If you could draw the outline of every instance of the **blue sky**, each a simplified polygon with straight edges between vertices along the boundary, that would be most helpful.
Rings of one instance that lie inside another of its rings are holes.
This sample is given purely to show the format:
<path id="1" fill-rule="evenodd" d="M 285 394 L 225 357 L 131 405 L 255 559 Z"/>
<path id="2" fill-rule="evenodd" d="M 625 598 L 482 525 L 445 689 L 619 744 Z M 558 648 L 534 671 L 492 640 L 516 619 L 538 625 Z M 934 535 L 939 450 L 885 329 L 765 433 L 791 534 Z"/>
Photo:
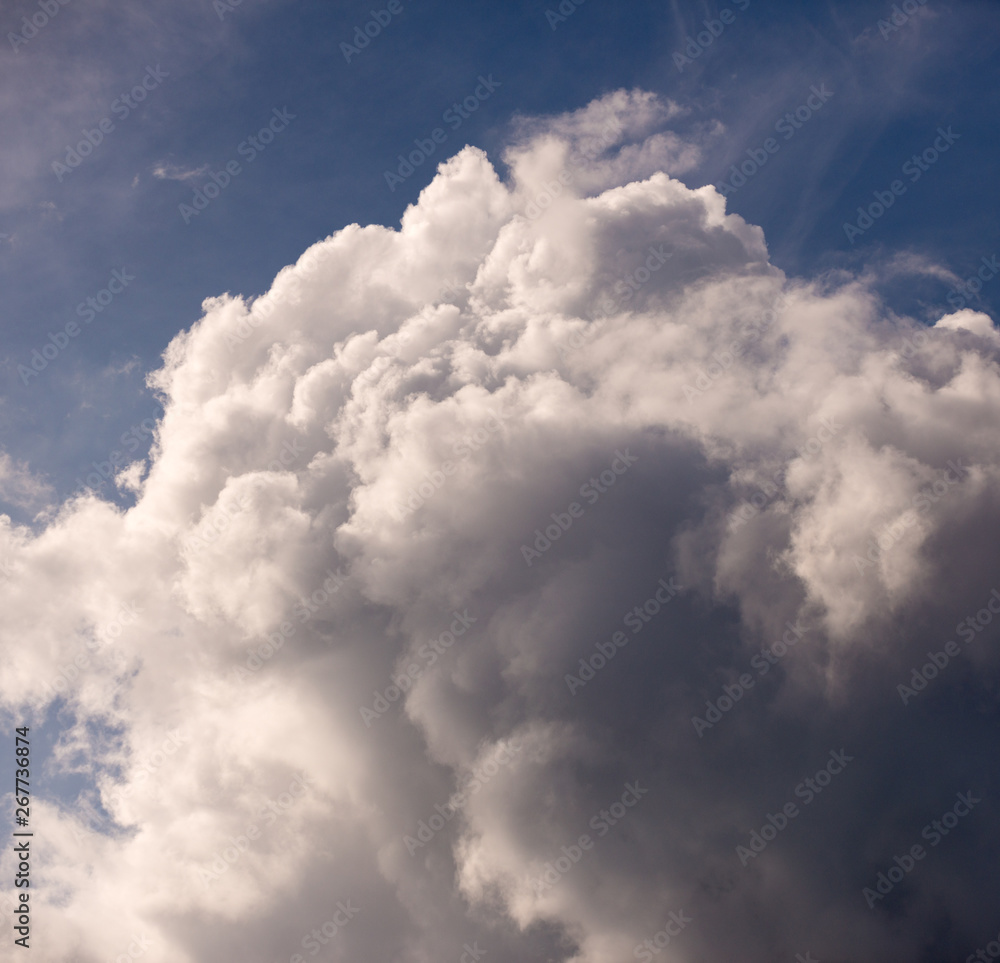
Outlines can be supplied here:
<path id="1" fill-rule="evenodd" d="M 7 147 L 0 201 L 3 358 L 0 415 L 6 450 L 42 473 L 62 496 L 156 408 L 142 382 L 171 338 L 198 318 L 202 299 L 226 292 L 257 294 L 311 243 L 352 221 L 393 225 L 432 177 L 434 165 L 469 142 L 487 150 L 496 163 L 513 117 L 571 110 L 612 89 L 642 87 L 690 108 L 677 129 L 721 123 L 725 131 L 707 145 L 701 165 L 681 177 L 690 186 L 723 183 L 731 167 L 774 135 L 781 149 L 729 199 L 729 208 L 764 228 L 774 263 L 793 274 L 840 267 L 855 270 L 906 251 L 966 277 L 998 248 L 998 229 L 989 198 L 997 173 L 997 11 L 992 3 L 930 0 L 893 30 L 877 26 L 893 6 L 864 3 L 666 4 L 588 1 L 557 21 L 558 4 L 404 2 L 382 32 L 347 62 L 341 48 L 370 17 L 370 4 L 246 0 L 235 7 L 190 3 L 87 4 L 72 0 L 14 54 L 8 42 L 0 52 Z M 940 125 L 960 138 L 862 238 L 849 242 L 842 227 L 891 183 L 909 158 L 931 146 Z M 24 384 L 16 369 L 77 315 L 76 305 L 104 289 L 116 268 L 136 278 L 38 377 Z M 178 210 L 213 173 L 239 157 L 238 147 L 269 121 L 275 108 L 295 117 L 190 224 Z M 944 310 L 951 283 L 937 277 L 905 275 L 882 278 L 880 286 L 892 307 L 930 322 Z M 392 192 L 383 174 L 438 125 L 448 134 L 433 156 Z M 59 179 L 51 167 L 107 116 L 116 124 L 90 156 Z M 456 130 L 441 121 L 449 106 L 473 94 L 482 74 L 500 85 Z M 806 101 L 818 83 L 834 95 L 787 140 L 774 126 Z M 115 99 L 142 82 L 149 66 L 166 74 L 131 111 Z M 676 58 L 707 20 L 722 32 L 687 63 Z M 14 30 L 35 4 L 5 4 L 3 29 Z M 986 285 L 979 307 L 995 308 L 999 289 Z"/>
<path id="2" fill-rule="evenodd" d="M 996 934 L 997 788 L 1000 580 L 1000 227 L 996 215 L 1000 6 L 988 1 L 816 2 L 305 0 L 17 0 L 0 6 L 0 511 L 0 718 L 31 725 L 39 836 L 37 946 L 46 959 L 116 959 L 139 931 L 156 935 L 147 963 L 290 960 L 335 899 L 365 907 L 330 947 L 334 960 L 458 960 L 484 940 L 492 963 L 537 959 L 619 963 L 663 933 L 668 911 L 694 913 L 671 958 L 688 959 L 957 960 Z M 985 797 L 907 881 L 885 893 L 870 888 L 961 793 Z M 762 852 L 745 851 L 806 779 L 844 755 L 852 757 Z M 629 812 L 555 883 L 538 884 L 601 812 Z M 480 782 L 444 821 L 438 804 L 474 779 Z M 278 805 L 295 777 L 307 791 Z"/>

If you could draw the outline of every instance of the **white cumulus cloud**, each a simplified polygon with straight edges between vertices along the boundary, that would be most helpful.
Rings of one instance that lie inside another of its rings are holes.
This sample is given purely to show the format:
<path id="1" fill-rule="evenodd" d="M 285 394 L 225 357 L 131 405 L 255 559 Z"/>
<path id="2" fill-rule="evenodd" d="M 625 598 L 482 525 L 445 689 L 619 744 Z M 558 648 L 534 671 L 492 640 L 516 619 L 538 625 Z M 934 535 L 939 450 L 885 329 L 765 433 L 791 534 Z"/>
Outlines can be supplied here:
<path id="1" fill-rule="evenodd" d="M 0 596 L 5 618 L 3 704 L 17 719 L 58 711 L 65 730 L 51 766 L 88 774 L 90 788 L 75 800 L 35 798 L 45 843 L 36 853 L 37 953 L 50 960 L 115 958 L 141 935 L 148 963 L 294 960 L 318 928 L 329 960 L 455 961 L 475 942 L 492 962 L 543 959 L 620 963 L 682 911 L 691 918 L 660 959 L 770 961 L 810 949 L 821 959 L 917 958 L 943 911 L 963 933 L 987 898 L 961 875 L 968 840 L 996 849 L 983 821 L 941 855 L 934 884 L 914 873 L 898 927 L 859 895 L 897 853 L 893 809 L 905 798 L 914 840 L 943 797 L 936 784 L 886 776 L 916 759 L 936 759 L 961 791 L 975 778 L 976 740 L 928 747 L 938 727 L 897 696 L 896 683 L 991 596 L 1000 510 L 1000 346 L 990 317 L 963 310 L 929 328 L 887 312 L 864 277 L 787 278 L 769 260 L 763 231 L 730 213 L 714 188 L 691 189 L 676 178 L 696 165 L 700 148 L 667 129 L 683 109 L 641 92 L 615 92 L 573 114 L 518 122 L 503 182 L 484 152 L 469 146 L 444 164 L 396 229 L 351 224 L 312 247 L 259 298 L 220 293 L 170 346 L 150 382 L 165 403 L 147 475 L 133 467 L 121 477 L 137 498 L 127 511 L 89 496 L 60 506 L 33 532 L 4 520 Z M 734 851 L 842 746 L 857 760 L 746 868 Z M 963 685 L 987 700 L 998 654 L 980 642 L 925 701 Z M 8 463 L 5 484 L 32 490 Z M 721 719 L 698 732 L 710 701 Z M 683 587 L 664 602 L 660 582 Z"/>

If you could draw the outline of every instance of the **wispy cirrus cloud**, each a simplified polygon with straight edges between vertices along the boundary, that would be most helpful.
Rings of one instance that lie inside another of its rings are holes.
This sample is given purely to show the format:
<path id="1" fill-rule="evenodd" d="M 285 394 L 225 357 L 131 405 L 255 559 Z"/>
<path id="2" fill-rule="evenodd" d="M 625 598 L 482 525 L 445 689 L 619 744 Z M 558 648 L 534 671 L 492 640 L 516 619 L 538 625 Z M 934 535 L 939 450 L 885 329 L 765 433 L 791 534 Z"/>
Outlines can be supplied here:
<path id="1" fill-rule="evenodd" d="M 174 180 L 183 182 L 201 177 L 209 170 L 209 165 L 205 164 L 195 168 L 187 168 L 167 162 L 160 162 L 151 169 L 151 173 L 155 178 L 163 180 Z"/>

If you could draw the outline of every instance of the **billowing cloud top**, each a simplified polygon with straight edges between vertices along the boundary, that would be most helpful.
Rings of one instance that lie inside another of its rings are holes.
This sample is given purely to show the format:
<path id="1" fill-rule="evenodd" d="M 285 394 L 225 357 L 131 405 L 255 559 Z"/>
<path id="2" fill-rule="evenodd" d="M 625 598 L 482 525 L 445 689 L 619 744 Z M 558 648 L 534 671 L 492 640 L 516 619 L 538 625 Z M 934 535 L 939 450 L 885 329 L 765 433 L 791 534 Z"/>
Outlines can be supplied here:
<path id="1" fill-rule="evenodd" d="M 674 178 L 697 163 L 698 146 L 664 129 L 681 109 L 640 92 L 616 92 L 569 116 L 520 122 L 503 183 L 482 151 L 469 146 L 446 162 L 396 229 L 350 225 L 313 246 L 258 299 L 225 295 L 205 301 L 203 318 L 174 340 L 151 381 L 166 406 L 149 462 L 123 467 L 118 483 L 137 497 L 128 511 L 91 496 L 65 504 L 30 531 L 3 520 L 4 706 L 20 720 L 58 711 L 65 726 L 48 770 L 76 772 L 89 787 L 71 804 L 36 790 L 35 950 L 43 960 L 245 961 L 674 960 L 908 960 L 955 957 L 992 937 L 997 847 L 989 741 L 997 715 L 998 655 L 989 624 L 999 607 L 1000 337 L 988 316 L 965 310 L 927 326 L 885 312 L 865 280 L 840 274 L 794 281 L 770 264 L 762 230 L 729 213 L 713 187 L 692 190 Z"/>

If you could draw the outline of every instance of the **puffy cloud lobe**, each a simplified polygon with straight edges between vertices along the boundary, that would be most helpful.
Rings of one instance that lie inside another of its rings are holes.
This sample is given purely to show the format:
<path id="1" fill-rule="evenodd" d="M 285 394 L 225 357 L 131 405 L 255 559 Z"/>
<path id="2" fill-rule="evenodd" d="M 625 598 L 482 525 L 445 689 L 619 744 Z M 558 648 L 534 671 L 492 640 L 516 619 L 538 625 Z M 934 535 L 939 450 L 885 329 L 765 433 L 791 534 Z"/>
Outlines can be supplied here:
<path id="1" fill-rule="evenodd" d="M 128 474 L 138 501 L 125 512 L 91 497 L 64 504 L 33 531 L 4 524 L 2 599 L 11 632 L 0 689 L 13 712 L 60 710 L 73 721 L 59 758 L 87 761 L 106 824 L 83 836 L 84 808 L 48 804 L 49 845 L 36 898 L 64 906 L 36 936 L 48 957 L 123 953 L 134 932 L 150 932 L 149 961 L 214 959 L 219 945 L 249 961 L 291 957 L 339 899 L 362 907 L 335 940 L 343 958 L 456 958 L 477 938 L 494 959 L 622 960 L 681 907 L 694 919 L 670 945 L 675 958 L 771 959 L 810 947 L 822 959 L 912 955 L 932 940 L 931 894 L 973 946 L 985 901 L 957 871 L 968 842 L 941 853 L 939 876 L 915 874 L 896 928 L 863 905 L 860 889 L 911 840 L 891 819 L 901 792 L 916 816 L 934 813 L 942 773 L 964 789 L 987 742 L 946 698 L 962 685 L 984 686 L 961 669 L 938 681 L 944 723 L 898 709 L 896 676 L 988 597 L 996 533 L 999 387 L 995 330 L 988 316 L 963 310 L 928 329 L 886 316 L 864 279 L 787 280 L 769 261 L 762 231 L 731 214 L 713 188 L 690 189 L 664 171 L 683 172 L 699 150 L 662 127 L 681 111 L 642 92 L 618 92 L 566 117 L 522 121 L 509 154 L 510 184 L 472 147 L 447 161 L 396 230 L 351 225 L 311 248 L 256 300 L 226 294 L 205 302 L 203 318 L 173 341 L 151 382 L 166 404 L 147 475 Z M 836 746 L 863 743 L 851 771 L 745 870 L 732 852 Z M 690 721 L 748 670 L 756 681 L 701 739 Z M 765 673 L 750 666 L 790 623 L 803 626 L 803 644 Z M 411 855 L 403 839 L 478 778 L 439 832 Z M 606 666 L 574 697 L 563 678 L 619 632 Z M 546 890 L 532 883 L 586 834 L 593 844 Z M 393 684 L 400 704 L 369 728 L 358 710 Z M 668 575 L 685 589 L 663 612 L 642 607 Z M 528 206 L 562 170 L 565 189 L 537 216 Z M 520 550 L 555 524 L 550 547 L 529 569 Z M 512 738 L 522 748 L 485 780 L 482 767 Z M 981 642 L 967 664 L 995 674 L 997 657 Z M 439 651 L 458 610 L 476 621 Z M 650 788 L 634 808 L 617 802 L 633 780 Z M 608 469 L 620 450 L 637 456 L 625 475 Z M 941 727 L 955 739 L 930 750 L 924 740 Z M 988 850 L 986 821 L 963 830 Z M 848 854 L 827 873 L 831 851 Z"/>

